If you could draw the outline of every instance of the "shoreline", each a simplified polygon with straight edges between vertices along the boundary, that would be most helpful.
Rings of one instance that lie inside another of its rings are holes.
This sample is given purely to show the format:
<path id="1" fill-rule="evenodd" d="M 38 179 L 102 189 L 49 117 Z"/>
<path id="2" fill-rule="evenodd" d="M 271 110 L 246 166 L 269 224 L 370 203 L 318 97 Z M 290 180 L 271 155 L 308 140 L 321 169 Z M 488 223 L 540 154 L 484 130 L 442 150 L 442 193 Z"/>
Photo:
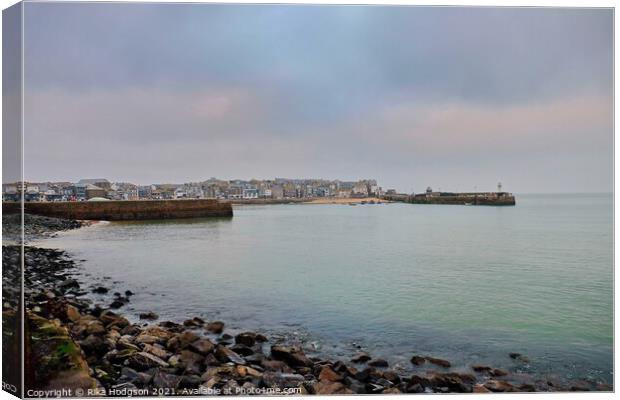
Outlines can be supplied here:
<path id="1" fill-rule="evenodd" d="M 577 380 L 568 385 L 540 380 L 532 375 L 525 378 L 509 371 L 485 365 L 471 365 L 468 371 L 453 370 L 450 361 L 435 358 L 430 354 L 411 354 L 411 363 L 415 366 L 432 366 L 434 371 L 405 374 L 392 370 L 386 360 L 372 358 L 372 354 L 360 353 L 347 362 L 309 355 L 300 344 L 270 339 L 260 332 L 243 332 L 235 336 L 227 334 L 225 322 L 192 317 L 181 324 L 168 321 L 158 321 L 156 313 L 141 314 L 141 322 L 133 324 L 118 310 L 131 301 L 132 292 L 116 293 L 112 304 L 100 305 L 83 298 L 87 292 L 74 277 L 82 275 L 78 265 L 62 250 L 27 247 L 28 281 L 35 277 L 39 283 L 28 282 L 27 306 L 30 325 L 34 327 L 51 324 L 59 331 L 65 330 L 64 343 L 73 343 L 81 355 L 72 365 L 82 365 L 77 385 L 99 388 L 106 391 L 146 389 L 151 394 L 158 394 L 157 390 L 171 389 L 170 394 L 182 395 L 201 394 L 193 391 L 225 391 L 235 394 L 279 388 L 297 394 L 315 394 L 469 392 L 601 390 L 612 390 L 610 386 Z M 520 362 L 526 362 L 526 356 L 515 354 L 506 355 Z M 11 253 L 11 246 L 3 246 L 3 256 Z M 105 287 L 94 287 L 91 291 L 112 291 Z M 59 374 L 64 372 L 46 368 Z"/>

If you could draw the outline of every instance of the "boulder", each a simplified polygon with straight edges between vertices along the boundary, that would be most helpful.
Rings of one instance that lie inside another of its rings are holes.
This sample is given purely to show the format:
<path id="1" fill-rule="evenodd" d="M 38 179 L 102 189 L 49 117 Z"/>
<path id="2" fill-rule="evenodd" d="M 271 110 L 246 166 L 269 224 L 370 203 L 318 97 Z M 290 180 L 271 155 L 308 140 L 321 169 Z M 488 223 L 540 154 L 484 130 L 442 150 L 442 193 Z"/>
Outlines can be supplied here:
<path id="1" fill-rule="evenodd" d="M 263 383 L 266 387 L 291 388 L 295 388 L 302 384 L 305 380 L 304 376 L 297 374 L 286 373 L 276 372 L 264 372 L 262 378 Z"/>
<path id="2" fill-rule="evenodd" d="M 206 327 L 207 331 L 218 334 L 222 333 L 225 324 L 221 321 L 215 321 L 208 323 Z"/>
<path id="3" fill-rule="evenodd" d="M 508 371 L 507 371 L 503 369 L 496 368 L 489 371 L 489 372 L 491 376 L 495 377 L 499 377 L 508 375 Z"/>
<path id="4" fill-rule="evenodd" d="M 159 370 L 157 370 L 154 375 L 152 379 L 152 386 L 156 388 L 167 389 L 176 389 L 181 379 L 181 377 Z"/>
<path id="5" fill-rule="evenodd" d="M 426 356 L 428 357 L 425 357 L 427 361 L 431 363 L 445 368 L 449 368 L 451 367 L 451 363 L 448 361 L 443 359 L 431 357 Z"/>
<path id="6" fill-rule="evenodd" d="M 159 318 L 158 314 L 157 314 L 153 312 L 148 312 L 144 313 L 140 313 L 138 317 L 142 320 L 156 320 Z"/>
<path id="7" fill-rule="evenodd" d="M 215 352 L 215 355 L 218 360 L 222 362 L 232 362 L 238 364 L 245 365 L 246 363 L 244 359 L 241 356 L 225 346 L 221 345 L 217 345 Z"/>
<path id="8" fill-rule="evenodd" d="M 143 352 L 144 351 L 162 359 L 162 360 L 166 360 L 170 358 L 171 354 L 157 344 L 155 345 L 145 344 L 143 348 Z"/>
<path id="9" fill-rule="evenodd" d="M 324 366 L 321 370 L 321 371 L 319 375 L 319 380 L 324 381 L 328 381 L 335 382 L 342 381 L 343 377 L 339 374 L 334 371 L 333 370 L 333 369 L 328 366 Z"/>
<path id="10" fill-rule="evenodd" d="M 484 386 L 485 388 L 493 392 L 510 392 L 514 391 L 514 386 L 507 382 L 499 380 L 490 380 L 486 382 L 485 381 Z"/>
<path id="11" fill-rule="evenodd" d="M 490 367 L 485 365 L 475 364 L 471 366 L 471 367 L 473 371 L 481 373 L 485 372 L 487 373 L 491 371 L 493 369 Z"/>
<path id="12" fill-rule="evenodd" d="M 194 333 L 190 331 L 185 331 L 181 333 L 174 336 L 167 341 L 166 347 L 172 351 L 176 351 L 184 349 L 188 347 L 192 343 L 200 339 L 200 337 Z"/>
<path id="13" fill-rule="evenodd" d="M 341 394 L 354 394 L 354 392 L 339 382 L 319 381 L 316 386 L 316 393 L 320 395 Z"/>
<path id="14" fill-rule="evenodd" d="M 230 349 L 242 356 L 249 356 L 253 354 L 254 354 L 254 350 L 251 348 L 245 345 L 241 344 L 236 344 L 230 347 Z"/>
<path id="15" fill-rule="evenodd" d="M 313 365 L 313 362 L 306 356 L 301 348 L 297 346 L 293 346 L 271 345 L 271 354 L 274 359 L 279 360 L 286 362 L 289 366 L 294 367 L 301 367 L 305 366 L 309 367 Z"/>
<path id="16" fill-rule="evenodd" d="M 388 367 L 389 364 L 388 363 L 385 359 L 379 358 L 375 359 L 374 359 L 368 362 L 368 365 L 375 367 Z"/>
<path id="17" fill-rule="evenodd" d="M 189 346 L 191 350 L 203 355 L 210 353 L 215 349 L 215 345 L 208 339 L 204 338 L 205 339 L 200 339 L 192 342 Z"/>
<path id="18" fill-rule="evenodd" d="M 250 347 L 254 346 L 256 342 L 256 334 L 253 332 L 244 332 L 235 336 L 235 343 L 238 344 L 244 345 Z"/>
<path id="19" fill-rule="evenodd" d="M 165 368 L 169 366 L 169 364 L 158 357 L 146 352 L 139 352 L 131 354 L 126 360 L 125 364 L 130 367 L 136 369 L 134 370 L 143 371 L 152 368 L 161 367 Z"/>
<path id="20" fill-rule="evenodd" d="M 371 357 L 368 353 L 364 352 L 361 352 L 356 354 L 351 358 L 351 362 L 356 363 L 363 363 L 368 361 L 372 358 Z"/>
<path id="21" fill-rule="evenodd" d="M 423 364 L 426 362 L 426 358 L 421 356 L 414 355 L 410 360 L 412 364 L 417 365 L 419 365 L 418 366 Z"/>

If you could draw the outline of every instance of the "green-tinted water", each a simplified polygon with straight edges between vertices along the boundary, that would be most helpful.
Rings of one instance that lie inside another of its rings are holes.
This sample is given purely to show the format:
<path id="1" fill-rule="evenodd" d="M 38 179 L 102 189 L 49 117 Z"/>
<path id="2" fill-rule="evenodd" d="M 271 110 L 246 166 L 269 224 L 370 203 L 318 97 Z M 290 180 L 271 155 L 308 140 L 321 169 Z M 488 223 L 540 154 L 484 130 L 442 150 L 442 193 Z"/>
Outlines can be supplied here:
<path id="1" fill-rule="evenodd" d="M 285 205 L 236 207 L 234 219 L 155 223 L 112 223 L 90 227 L 47 241 L 45 245 L 65 248 L 85 261 L 82 267 L 95 279 L 110 276 L 118 289 L 137 291 L 127 312 L 157 311 L 163 318 L 178 320 L 197 315 L 220 318 L 240 329 L 262 329 L 272 332 L 293 332 L 316 342 L 319 351 L 347 358 L 357 345 L 409 368 L 408 358 L 414 353 L 442 356 L 464 366 L 477 361 L 565 378 L 588 377 L 608 382 L 612 381 L 613 297 L 612 195 L 534 195 L 517 197 L 517 207 L 478 207 L 398 204 L 380 205 Z M 513 351 L 525 353 L 532 363 L 518 366 L 506 354 Z"/>

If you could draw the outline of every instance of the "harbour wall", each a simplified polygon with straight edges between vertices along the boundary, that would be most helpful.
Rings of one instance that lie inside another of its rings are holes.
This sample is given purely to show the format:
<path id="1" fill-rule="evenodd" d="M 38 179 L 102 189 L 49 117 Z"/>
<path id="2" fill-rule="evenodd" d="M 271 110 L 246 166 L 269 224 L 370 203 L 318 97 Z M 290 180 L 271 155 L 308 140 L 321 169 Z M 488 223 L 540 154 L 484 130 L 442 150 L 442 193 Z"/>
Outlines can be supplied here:
<path id="1" fill-rule="evenodd" d="M 405 194 L 396 194 L 383 196 L 384 200 L 417 204 L 429 204 L 452 205 L 473 205 L 496 206 L 512 206 L 516 205 L 516 201 L 514 195 L 507 193 L 457 193 L 441 194 L 429 196 L 421 195 L 414 196 Z"/>
<path id="2" fill-rule="evenodd" d="M 118 221 L 193 218 L 216 217 L 233 217 L 232 203 L 211 199 L 190 199 L 188 200 L 146 200 L 104 201 L 52 202 L 24 202 L 24 209 L 25 213 L 50 217 L 84 220 L 97 220 Z M 3 202 L 3 214 L 20 213 L 21 202 Z"/>

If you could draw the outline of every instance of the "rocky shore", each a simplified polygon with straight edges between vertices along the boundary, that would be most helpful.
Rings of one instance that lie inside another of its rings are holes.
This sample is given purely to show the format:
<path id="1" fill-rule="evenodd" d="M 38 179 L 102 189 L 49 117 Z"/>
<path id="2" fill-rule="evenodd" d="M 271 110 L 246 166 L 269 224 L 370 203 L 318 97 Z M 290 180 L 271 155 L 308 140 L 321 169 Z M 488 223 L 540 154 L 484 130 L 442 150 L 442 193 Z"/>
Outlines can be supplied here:
<path id="1" fill-rule="evenodd" d="M 88 292 L 105 293 L 114 290 L 103 286 L 84 288 L 77 278 L 81 272 L 74 260 L 61 250 L 26 247 L 25 255 L 26 275 L 25 287 L 26 315 L 26 338 L 27 388 L 43 391 L 68 387 L 85 395 L 188 395 L 213 394 L 334 394 L 463 393 L 611 390 L 611 387 L 584 380 L 565 384 L 485 365 L 472 365 L 465 369 L 455 369 L 449 361 L 426 354 L 411 354 L 411 365 L 421 371 L 406 375 L 392 368 L 386 360 L 361 352 L 347 362 L 308 355 L 302 344 L 271 339 L 263 332 L 243 332 L 232 335 L 228 333 L 224 322 L 193 317 L 182 321 L 159 321 L 155 312 L 141 314 L 139 323 L 132 323 L 117 311 L 132 300 L 132 291 L 114 293 L 111 304 L 96 304 L 86 298 Z M 11 284 L 18 276 L 19 247 L 3 245 L 3 312 L 17 307 Z M 528 363 L 527 356 L 511 352 L 505 356 L 518 364 Z"/>

